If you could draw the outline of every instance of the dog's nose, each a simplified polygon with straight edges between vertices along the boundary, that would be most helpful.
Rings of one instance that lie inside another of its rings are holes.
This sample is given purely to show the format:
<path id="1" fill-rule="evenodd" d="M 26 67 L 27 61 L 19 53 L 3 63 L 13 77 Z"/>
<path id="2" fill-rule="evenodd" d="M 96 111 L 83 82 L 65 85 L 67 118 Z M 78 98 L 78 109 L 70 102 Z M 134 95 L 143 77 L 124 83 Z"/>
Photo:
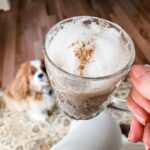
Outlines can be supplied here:
<path id="1" fill-rule="evenodd" d="M 38 78 L 42 78 L 43 76 L 43 74 L 41 72 L 39 75 L 38 73 Z"/>
<path id="2" fill-rule="evenodd" d="M 51 90 L 53 89 L 49 90 L 48 94 L 51 95 L 53 94 L 53 90 Z"/>

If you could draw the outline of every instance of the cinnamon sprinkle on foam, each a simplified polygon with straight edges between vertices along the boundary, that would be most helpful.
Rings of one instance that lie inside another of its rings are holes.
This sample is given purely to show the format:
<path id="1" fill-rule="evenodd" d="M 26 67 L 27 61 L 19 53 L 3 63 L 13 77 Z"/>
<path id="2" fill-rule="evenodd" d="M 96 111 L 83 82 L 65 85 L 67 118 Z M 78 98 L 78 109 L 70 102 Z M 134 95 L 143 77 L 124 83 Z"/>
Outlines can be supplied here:
<path id="1" fill-rule="evenodd" d="M 80 72 L 81 77 L 83 74 L 84 68 L 85 70 L 85 65 L 89 63 L 91 59 L 95 49 L 95 46 L 91 45 L 89 49 L 89 47 L 87 48 L 86 49 L 86 44 L 90 45 L 88 44 L 90 44 L 89 40 L 87 43 L 82 42 L 82 44 L 80 48 L 76 48 L 74 49 L 75 55 L 80 61 L 79 67 L 78 68 Z M 79 44 L 79 41 L 77 41 L 76 44 Z"/>

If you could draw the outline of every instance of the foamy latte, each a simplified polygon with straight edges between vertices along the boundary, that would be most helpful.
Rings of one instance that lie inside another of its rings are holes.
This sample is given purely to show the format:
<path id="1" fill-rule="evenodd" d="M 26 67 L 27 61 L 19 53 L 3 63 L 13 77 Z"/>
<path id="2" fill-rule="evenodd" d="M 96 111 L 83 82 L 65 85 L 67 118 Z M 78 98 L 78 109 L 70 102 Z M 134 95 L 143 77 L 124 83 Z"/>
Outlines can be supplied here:
<path id="1" fill-rule="evenodd" d="M 74 17 L 59 23 L 56 25 L 48 32 L 45 45 L 45 60 L 49 76 L 52 81 L 53 86 L 56 92 L 57 98 L 58 103 L 62 110 L 70 116 L 76 119 L 88 119 L 96 116 L 109 101 L 110 96 L 116 86 L 125 76 L 129 72 L 129 67 L 132 63 L 134 58 L 134 52 L 132 51 L 133 58 L 131 58 L 131 49 L 134 49 L 133 43 L 128 35 L 117 25 L 108 21 L 101 19 L 90 17 L 84 16 L 86 17 Z"/>

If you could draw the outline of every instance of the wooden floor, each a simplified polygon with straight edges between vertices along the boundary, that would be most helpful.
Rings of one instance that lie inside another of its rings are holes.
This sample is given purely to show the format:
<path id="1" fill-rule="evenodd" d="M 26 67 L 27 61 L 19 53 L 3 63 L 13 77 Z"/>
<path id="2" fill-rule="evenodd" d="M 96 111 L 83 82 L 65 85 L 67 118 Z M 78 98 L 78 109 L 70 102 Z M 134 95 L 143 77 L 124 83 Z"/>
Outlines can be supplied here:
<path id="1" fill-rule="evenodd" d="M 11 10 L 7 12 L 0 11 L 0 87 L 4 88 L 12 81 L 19 66 L 22 62 L 37 58 L 42 58 L 42 52 L 43 38 L 47 30 L 54 24 L 60 20 L 68 17 L 80 15 L 90 15 L 104 18 L 115 22 L 119 24 L 128 32 L 135 42 L 137 54 L 136 58 L 135 63 L 150 63 L 150 0 L 11 0 Z"/>

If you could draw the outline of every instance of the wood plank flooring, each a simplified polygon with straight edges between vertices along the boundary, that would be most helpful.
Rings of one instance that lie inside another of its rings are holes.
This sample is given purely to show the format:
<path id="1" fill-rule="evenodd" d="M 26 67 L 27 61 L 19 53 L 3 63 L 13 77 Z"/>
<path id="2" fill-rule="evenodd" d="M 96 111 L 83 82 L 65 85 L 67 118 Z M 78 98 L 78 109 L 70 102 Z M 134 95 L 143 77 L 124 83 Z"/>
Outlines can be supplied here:
<path id="1" fill-rule="evenodd" d="M 11 10 L 6 12 L 0 11 L 0 88 L 5 88 L 14 78 L 16 72 L 19 66 L 22 62 L 34 59 L 42 58 L 42 49 L 44 36 L 48 29 L 57 22 L 63 19 L 74 16 L 81 15 L 88 15 L 100 17 L 110 20 L 117 23 L 123 27 L 130 35 L 133 39 L 135 43 L 136 49 L 136 55 L 135 64 L 141 64 L 150 63 L 150 0 L 11 0 Z"/>

